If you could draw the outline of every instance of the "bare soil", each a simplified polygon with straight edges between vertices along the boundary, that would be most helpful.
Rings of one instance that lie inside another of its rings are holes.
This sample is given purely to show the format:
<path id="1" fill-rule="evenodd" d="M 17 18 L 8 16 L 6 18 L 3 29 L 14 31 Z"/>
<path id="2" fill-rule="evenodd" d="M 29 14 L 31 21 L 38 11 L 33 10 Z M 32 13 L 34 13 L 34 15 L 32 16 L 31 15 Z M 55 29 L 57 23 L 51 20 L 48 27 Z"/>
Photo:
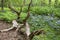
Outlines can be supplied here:
<path id="1" fill-rule="evenodd" d="M 17 39 L 17 34 L 15 30 L 10 30 L 12 31 L 4 32 L 0 32 L 0 40 L 17 40 L 18 38 Z M 6 29 L 10 27 L 11 27 L 12 24 L 11 23 L 7 23 L 3 21 L 0 21 L 0 30 Z"/>

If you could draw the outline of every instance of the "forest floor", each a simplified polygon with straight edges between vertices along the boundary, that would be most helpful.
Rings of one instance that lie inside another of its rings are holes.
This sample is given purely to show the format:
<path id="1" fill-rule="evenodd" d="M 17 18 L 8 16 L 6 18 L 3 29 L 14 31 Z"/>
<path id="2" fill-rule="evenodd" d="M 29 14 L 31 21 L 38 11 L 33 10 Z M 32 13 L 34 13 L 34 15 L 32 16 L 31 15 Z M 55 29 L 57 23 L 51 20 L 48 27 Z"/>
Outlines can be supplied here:
<path id="1" fill-rule="evenodd" d="M 17 40 L 18 39 L 16 35 L 17 34 L 15 30 L 10 30 L 12 31 L 4 32 L 0 32 L 0 40 Z M 9 23 L 7 23 L 3 21 L 0 21 L 0 30 L 6 29 L 10 27 L 12 25 Z"/>

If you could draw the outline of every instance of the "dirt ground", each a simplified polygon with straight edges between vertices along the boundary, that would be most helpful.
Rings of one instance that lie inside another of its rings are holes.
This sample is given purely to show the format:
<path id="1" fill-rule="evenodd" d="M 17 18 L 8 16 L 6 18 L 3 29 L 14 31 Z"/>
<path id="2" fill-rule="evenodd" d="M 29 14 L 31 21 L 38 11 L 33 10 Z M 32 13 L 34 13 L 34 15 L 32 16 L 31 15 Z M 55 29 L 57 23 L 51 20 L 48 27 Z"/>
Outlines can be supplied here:
<path id="1" fill-rule="evenodd" d="M 7 32 L 3 32 L 1 33 L 0 31 L 0 40 L 17 40 L 18 39 L 16 35 L 18 34 L 14 31 L 16 30 L 12 30 Z M 9 23 L 7 23 L 3 21 L 0 21 L 0 30 L 6 29 L 10 27 L 12 25 Z"/>

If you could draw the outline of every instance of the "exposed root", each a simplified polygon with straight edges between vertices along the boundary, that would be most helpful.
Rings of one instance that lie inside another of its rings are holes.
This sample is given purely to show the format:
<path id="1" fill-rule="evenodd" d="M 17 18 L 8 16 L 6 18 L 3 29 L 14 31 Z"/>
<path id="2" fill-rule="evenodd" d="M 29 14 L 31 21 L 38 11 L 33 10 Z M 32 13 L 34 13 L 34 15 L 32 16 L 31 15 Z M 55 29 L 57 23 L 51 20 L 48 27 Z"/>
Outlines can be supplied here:
<path id="1" fill-rule="evenodd" d="M 17 28 L 15 27 L 11 27 L 11 28 L 0 30 L 0 32 L 7 32 L 11 30 L 15 30 Z"/>
<path id="2" fill-rule="evenodd" d="M 12 23 L 13 23 L 12 27 L 11 27 L 7 29 L 0 30 L 0 32 L 6 32 L 12 30 L 16 30 L 17 31 L 20 27 L 20 26 L 24 24 L 21 24 L 19 25 L 16 20 L 13 20 Z"/>

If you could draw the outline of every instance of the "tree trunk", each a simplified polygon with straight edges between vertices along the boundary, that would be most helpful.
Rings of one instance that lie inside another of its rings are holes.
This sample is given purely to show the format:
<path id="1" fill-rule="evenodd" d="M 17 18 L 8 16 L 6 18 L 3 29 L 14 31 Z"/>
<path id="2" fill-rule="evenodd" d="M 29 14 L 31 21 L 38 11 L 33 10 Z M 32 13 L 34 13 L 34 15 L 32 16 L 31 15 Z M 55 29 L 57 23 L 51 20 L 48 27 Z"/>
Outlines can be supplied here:
<path id="1" fill-rule="evenodd" d="M 4 11 L 4 0 L 1 0 L 1 10 Z"/>
<path id="2" fill-rule="evenodd" d="M 27 35 L 24 31 L 20 30 L 17 31 L 18 40 L 32 40 L 35 35 L 44 34 L 45 34 L 44 30 L 39 30 L 33 31 L 28 37 Z"/>
<path id="3" fill-rule="evenodd" d="M 31 37 L 27 36 L 27 34 L 21 29 L 17 31 L 18 40 L 30 40 L 30 38 Z"/>
<path id="4" fill-rule="evenodd" d="M 51 6 L 51 0 L 49 0 L 49 6 Z"/>
<path id="5" fill-rule="evenodd" d="M 55 0 L 55 2 L 54 6 L 56 7 L 58 2 L 58 0 Z"/>
<path id="6" fill-rule="evenodd" d="M 58 2 L 58 0 L 55 0 L 55 4 L 59 3 Z"/>
<path id="7" fill-rule="evenodd" d="M 45 0 L 41 0 L 41 6 L 45 6 Z"/>

